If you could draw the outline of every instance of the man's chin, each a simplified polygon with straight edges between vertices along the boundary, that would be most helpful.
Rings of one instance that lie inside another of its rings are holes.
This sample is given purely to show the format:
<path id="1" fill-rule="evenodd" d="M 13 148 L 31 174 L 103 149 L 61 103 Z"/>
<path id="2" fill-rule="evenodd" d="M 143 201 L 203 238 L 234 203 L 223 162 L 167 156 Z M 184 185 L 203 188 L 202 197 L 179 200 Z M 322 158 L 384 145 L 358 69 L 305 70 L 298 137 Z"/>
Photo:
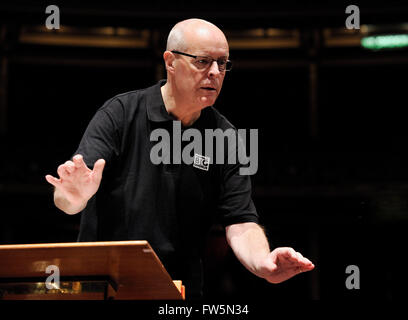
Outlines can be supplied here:
<path id="1" fill-rule="evenodd" d="M 202 107 L 203 108 L 210 106 L 211 106 L 215 103 L 216 99 L 216 97 L 204 96 L 202 96 L 199 98 L 200 104 Z"/>

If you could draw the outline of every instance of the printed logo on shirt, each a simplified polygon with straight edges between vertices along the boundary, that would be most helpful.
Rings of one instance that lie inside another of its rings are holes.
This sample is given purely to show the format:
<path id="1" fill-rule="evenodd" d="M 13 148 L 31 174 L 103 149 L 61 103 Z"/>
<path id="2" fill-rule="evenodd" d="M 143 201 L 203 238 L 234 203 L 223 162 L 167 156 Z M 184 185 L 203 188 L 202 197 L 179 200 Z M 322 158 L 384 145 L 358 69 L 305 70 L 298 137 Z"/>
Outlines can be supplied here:
<path id="1" fill-rule="evenodd" d="M 190 128 L 186 129 L 182 132 L 181 121 L 173 121 L 173 130 L 169 131 L 164 128 L 157 128 L 152 131 L 150 135 L 150 142 L 156 141 L 150 151 L 150 160 L 154 165 L 165 164 L 181 164 L 192 165 L 201 170 L 209 171 L 209 164 L 240 164 L 239 171 L 239 175 L 252 175 L 257 172 L 258 164 L 258 129 L 249 129 L 249 156 L 247 156 L 247 129 L 238 129 L 230 128 L 223 130 L 221 128 L 211 129 L 205 129 L 204 133 L 196 128 Z M 203 153 L 207 156 L 199 155 Z"/>
<path id="2" fill-rule="evenodd" d="M 211 158 L 197 154 L 194 155 L 194 160 L 193 167 L 203 170 L 208 171 L 209 169 L 210 159 Z"/>

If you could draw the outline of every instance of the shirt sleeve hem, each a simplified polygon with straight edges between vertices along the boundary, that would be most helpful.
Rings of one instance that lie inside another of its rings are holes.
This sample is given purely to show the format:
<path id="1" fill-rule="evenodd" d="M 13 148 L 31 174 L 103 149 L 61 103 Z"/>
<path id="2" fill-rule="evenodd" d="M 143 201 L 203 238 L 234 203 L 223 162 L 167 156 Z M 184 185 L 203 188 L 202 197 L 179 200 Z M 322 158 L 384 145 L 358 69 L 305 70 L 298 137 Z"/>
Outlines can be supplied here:
<path id="1" fill-rule="evenodd" d="M 222 227 L 227 227 L 227 226 L 240 223 L 253 222 L 259 224 L 259 217 L 253 214 L 246 214 L 238 217 L 233 217 L 225 219 L 222 219 L 224 220 L 220 223 L 224 226 Z"/>

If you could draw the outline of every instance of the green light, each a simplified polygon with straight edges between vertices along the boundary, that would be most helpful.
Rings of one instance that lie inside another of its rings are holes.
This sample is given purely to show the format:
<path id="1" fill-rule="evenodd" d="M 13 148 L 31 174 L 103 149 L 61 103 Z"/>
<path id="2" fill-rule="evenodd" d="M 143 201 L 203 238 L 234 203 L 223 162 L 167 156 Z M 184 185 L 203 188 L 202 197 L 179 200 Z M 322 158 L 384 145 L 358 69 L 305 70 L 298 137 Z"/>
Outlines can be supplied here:
<path id="1" fill-rule="evenodd" d="M 363 47 L 368 49 L 377 50 L 389 48 L 400 48 L 408 46 L 408 34 L 398 34 L 394 35 L 387 35 L 371 36 L 362 38 L 361 43 Z"/>

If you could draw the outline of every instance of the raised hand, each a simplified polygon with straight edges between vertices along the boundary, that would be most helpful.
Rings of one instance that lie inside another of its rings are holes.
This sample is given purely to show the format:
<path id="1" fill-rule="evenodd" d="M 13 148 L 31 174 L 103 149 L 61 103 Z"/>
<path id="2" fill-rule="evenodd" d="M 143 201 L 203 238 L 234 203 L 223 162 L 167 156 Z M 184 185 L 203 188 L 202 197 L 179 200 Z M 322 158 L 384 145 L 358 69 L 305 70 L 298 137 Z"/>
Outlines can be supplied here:
<path id="1" fill-rule="evenodd" d="M 83 156 L 78 154 L 73 157 L 73 161 L 67 161 L 58 167 L 57 172 L 59 176 L 59 180 L 51 175 L 46 175 L 46 180 L 56 188 L 57 199 L 55 198 L 56 205 L 62 210 L 68 213 L 72 214 L 83 209 L 87 202 L 98 190 L 102 178 L 102 174 L 105 164 L 105 160 L 101 159 L 95 162 L 93 170 L 89 169 L 83 160 Z"/>

